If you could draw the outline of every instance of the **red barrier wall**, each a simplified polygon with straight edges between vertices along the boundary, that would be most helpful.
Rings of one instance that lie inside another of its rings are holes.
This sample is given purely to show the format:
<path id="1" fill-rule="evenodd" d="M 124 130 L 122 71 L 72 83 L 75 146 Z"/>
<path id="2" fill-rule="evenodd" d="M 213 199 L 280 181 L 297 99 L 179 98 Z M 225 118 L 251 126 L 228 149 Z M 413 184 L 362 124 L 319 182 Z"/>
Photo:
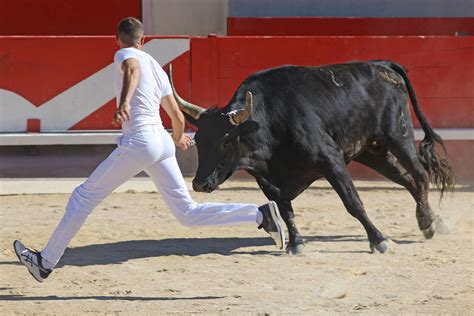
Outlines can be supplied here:
<path id="1" fill-rule="evenodd" d="M 443 35 L 452 36 L 456 34 L 474 36 L 474 18 L 360 18 L 340 17 L 282 18 L 243 18 L 229 17 L 227 20 L 227 31 L 230 36 L 319 36 L 393 36 L 402 35 L 406 36 L 423 35 L 435 35 L 439 36 Z"/>
<path id="2" fill-rule="evenodd" d="M 210 37 L 193 39 L 191 43 L 192 61 L 191 70 L 192 92 L 193 102 L 207 106 L 225 106 L 242 80 L 252 72 L 284 64 L 307 65 L 317 65 L 346 62 L 356 60 L 386 59 L 398 62 L 406 67 L 422 108 L 432 125 L 437 128 L 474 128 L 474 45 L 474 37 L 264 37 Z"/>
<path id="3" fill-rule="evenodd" d="M 78 1 L 56 0 L 0 0 L 0 35 L 115 35 L 117 23 L 123 18 L 129 16 L 141 18 L 141 0 L 82 0 Z"/>
<path id="4" fill-rule="evenodd" d="M 113 88 L 114 70 L 112 66 L 114 53 L 119 49 L 113 36 L 78 37 L 9 37 L 0 37 L 0 132 L 14 132 L 23 131 L 27 126 L 29 131 L 101 130 L 118 129 L 112 122 L 113 114 L 116 108 L 115 95 Z M 188 37 L 146 37 L 145 49 L 159 60 L 167 60 L 163 67 L 171 60 L 175 66 L 176 86 L 186 98 L 190 98 L 190 57 Z M 162 117 L 165 126 L 170 127 L 170 120 L 163 110 Z M 69 124 L 55 124 L 68 119 Z"/>
<path id="5" fill-rule="evenodd" d="M 399 62 L 407 68 L 422 108 L 432 125 L 437 128 L 474 128 L 474 50 L 474 37 L 266 37 L 211 37 L 186 39 L 190 44 L 190 50 L 176 55 L 173 59 L 177 89 L 184 97 L 191 96 L 193 102 L 207 106 L 225 106 L 242 80 L 253 72 L 283 64 L 318 65 L 358 60 L 387 59 Z M 87 85 L 91 78 L 99 73 L 112 62 L 113 55 L 117 47 L 113 37 L 0 37 L 0 92 L 9 94 L 9 101 L 22 99 L 22 107 L 17 106 L 15 114 L 22 110 L 31 114 L 27 119 L 40 119 L 30 107 L 41 108 L 59 96 L 73 92 L 82 84 Z M 76 114 L 79 119 L 70 129 L 112 129 L 110 118 L 115 106 L 112 95 L 102 103 L 96 100 L 97 111 L 82 118 L 81 113 L 68 113 L 69 117 Z M 101 93 L 104 87 L 110 87 L 109 78 L 93 87 L 97 92 L 77 92 L 72 102 Z M 159 53 L 166 53 L 167 43 L 156 49 Z M 63 114 L 58 112 L 58 121 Z M 29 121 L 32 127 L 35 121 Z M 147 40 L 159 39 L 154 37 Z"/>

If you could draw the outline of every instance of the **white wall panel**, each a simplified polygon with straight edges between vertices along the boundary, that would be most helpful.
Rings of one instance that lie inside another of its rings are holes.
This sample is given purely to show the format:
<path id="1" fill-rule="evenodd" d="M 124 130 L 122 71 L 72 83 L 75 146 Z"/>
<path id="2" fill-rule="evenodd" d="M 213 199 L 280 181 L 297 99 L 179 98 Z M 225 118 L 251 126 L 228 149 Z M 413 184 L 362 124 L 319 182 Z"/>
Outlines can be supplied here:
<path id="1" fill-rule="evenodd" d="M 228 0 L 142 0 L 142 4 L 143 18 L 147 35 L 183 35 L 206 36 L 211 33 L 226 34 L 226 20 L 228 16 Z"/>

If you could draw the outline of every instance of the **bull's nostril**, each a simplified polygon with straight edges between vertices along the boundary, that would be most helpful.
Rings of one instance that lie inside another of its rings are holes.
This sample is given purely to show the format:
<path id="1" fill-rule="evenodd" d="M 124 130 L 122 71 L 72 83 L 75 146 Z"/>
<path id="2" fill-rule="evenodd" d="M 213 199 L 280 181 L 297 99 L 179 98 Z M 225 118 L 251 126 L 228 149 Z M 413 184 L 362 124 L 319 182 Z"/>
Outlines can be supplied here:
<path id="1" fill-rule="evenodd" d="M 208 193 L 212 192 L 212 191 L 211 187 L 209 183 L 206 183 L 206 184 L 203 189 L 205 193 L 206 192 Z"/>
<path id="2" fill-rule="evenodd" d="M 204 192 L 209 193 L 213 191 L 213 187 L 209 182 L 205 181 L 201 182 L 193 180 L 192 184 L 193 188 L 194 191 L 199 192 Z"/>
<path id="3" fill-rule="evenodd" d="M 193 181 L 192 184 L 193 190 L 197 192 L 203 192 L 203 188 L 205 186 L 201 183 L 199 183 L 195 181 Z"/>

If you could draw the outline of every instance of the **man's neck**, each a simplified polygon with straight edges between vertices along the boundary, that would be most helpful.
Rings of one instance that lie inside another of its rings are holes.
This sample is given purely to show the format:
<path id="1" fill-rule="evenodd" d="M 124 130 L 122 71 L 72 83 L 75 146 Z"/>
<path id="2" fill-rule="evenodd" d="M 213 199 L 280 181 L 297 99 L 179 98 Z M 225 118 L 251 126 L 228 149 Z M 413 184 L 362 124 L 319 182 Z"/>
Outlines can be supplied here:
<path id="1" fill-rule="evenodd" d="M 131 45 L 122 45 L 121 48 L 133 48 L 141 50 L 142 49 L 142 45 L 137 43 L 135 43 Z"/>

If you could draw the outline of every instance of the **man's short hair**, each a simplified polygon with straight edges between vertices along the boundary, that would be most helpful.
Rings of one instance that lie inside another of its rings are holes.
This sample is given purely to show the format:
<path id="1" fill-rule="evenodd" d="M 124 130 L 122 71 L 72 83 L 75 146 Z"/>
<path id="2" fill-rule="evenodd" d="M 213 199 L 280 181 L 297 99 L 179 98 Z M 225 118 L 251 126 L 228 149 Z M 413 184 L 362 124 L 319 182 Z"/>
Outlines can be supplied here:
<path id="1" fill-rule="evenodd" d="M 132 45 L 140 42 L 140 40 L 144 34 L 144 27 L 142 23 L 137 19 L 133 17 L 128 17 L 121 20 L 118 25 L 117 32 L 117 37 L 124 43 L 128 45 Z"/>

